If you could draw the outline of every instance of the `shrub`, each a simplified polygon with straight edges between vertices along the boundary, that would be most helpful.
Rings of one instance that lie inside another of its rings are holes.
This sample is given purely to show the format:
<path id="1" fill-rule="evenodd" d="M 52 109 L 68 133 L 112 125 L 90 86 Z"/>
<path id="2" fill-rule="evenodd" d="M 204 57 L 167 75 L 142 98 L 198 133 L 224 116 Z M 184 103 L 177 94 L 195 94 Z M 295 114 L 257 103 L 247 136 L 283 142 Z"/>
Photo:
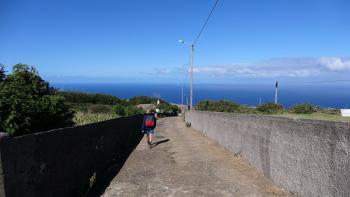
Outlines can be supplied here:
<path id="1" fill-rule="evenodd" d="M 310 114 L 316 111 L 316 107 L 313 105 L 309 103 L 304 103 L 302 104 L 298 104 L 294 106 L 291 108 L 291 112 L 298 114 Z"/>
<path id="2" fill-rule="evenodd" d="M 258 111 L 268 114 L 272 114 L 282 112 L 283 110 L 283 106 L 279 104 L 271 103 L 266 103 L 258 107 L 257 108 Z"/>
<path id="3" fill-rule="evenodd" d="M 74 125 L 73 118 L 73 114 L 68 105 L 66 105 L 62 96 L 56 95 L 54 89 L 49 87 L 49 84 L 41 78 L 35 68 L 24 64 L 16 64 L 13 68 L 13 72 L 9 75 L 4 76 L 0 84 L 0 130 L 1 130 L 11 135 L 20 135 L 52 129 Z"/>
<path id="4" fill-rule="evenodd" d="M 197 110 L 208 111 L 227 112 L 240 112 L 241 108 L 242 108 L 239 104 L 229 101 L 223 101 L 225 100 L 219 101 L 214 101 L 204 100 L 206 101 L 202 101 L 197 104 L 196 107 Z"/>
<path id="5" fill-rule="evenodd" d="M 4 65 L 0 64 L 0 83 L 4 80 L 6 75 L 5 74 L 5 70 Z"/>
<path id="6" fill-rule="evenodd" d="M 144 112 L 142 109 L 132 105 L 129 105 L 125 107 L 124 110 L 125 116 L 130 116 L 138 114 L 143 114 Z"/>
<path id="7" fill-rule="evenodd" d="M 163 109 L 165 113 L 178 114 L 178 113 L 180 110 L 178 106 L 169 104 L 170 103 L 160 103 L 158 106 L 159 109 Z"/>
<path id="8" fill-rule="evenodd" d="M 139 114 L 141 114 L 145 112 L 141 109 L 133 105 L 129 105 L 125 106 L 121 105 L 115 105 L 112 110 L 116 113 L 115 114 L 122 116 L 129 116 Z"/>
<path id="9" fill-rule="evenodd" d="M 315 106 L 315 112 L 318 112 L 326 114 L 338 115 L 342 114 L 341 113 L 340 109 L 332 108 L 322 108 L 318 106 Z"/>
<path id="10" fill-rule="evenodd" d="M 84 112 L 80 111 L 76 113 L 74 117 L 74 121 L 76 125 L 82 125 L 94 123 L 111 119 L 118 117 L 115 114 L 111 113 L 98 113 Z"/>
<path id="11" fill-rule="evenodd" d="M 108 113 L 112 112 L 112 107 L 108 105 L 105 105 L 98 104 L 94 105 L 90 105 L 88 108 L 89 111 L 93 113 Z"/>
<path id="12" fill-rule="evenodd" d="M 77 92 L 67 92 L 62 91 L 58 92 L 58 94 L 64 97 L 65 97 L 66 101 L 72 103 L 89 103 L 93 104 L 110 105 L 122 104 L 126 104 L 126 102 L 114 96 L 106 94 L 87 93 Z"/>
<path id="13" fill-rule="evenodd" d="M 114 107 L 113 105 L 112 111 L 116 114 L 121 116 L 125 116 L 125 111 L 124 110 L 125 106 L 119 105 L 115 105 Z"/>

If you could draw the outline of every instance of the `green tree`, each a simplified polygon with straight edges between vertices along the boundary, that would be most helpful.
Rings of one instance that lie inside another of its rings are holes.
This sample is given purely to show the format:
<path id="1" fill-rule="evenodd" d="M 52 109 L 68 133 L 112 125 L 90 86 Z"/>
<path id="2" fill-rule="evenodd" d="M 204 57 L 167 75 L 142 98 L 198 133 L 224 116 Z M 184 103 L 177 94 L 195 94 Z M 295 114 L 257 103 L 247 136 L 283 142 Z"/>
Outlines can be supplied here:
<path id="1" fill-rule="evenodd" d="M 125 116 L 129 116 L 139 114 L 143 114 L 144 112 L 143 110 L 133 105 L 129 105 L 125 107 L 124 110 Z"/>
<path id="2" fill-rule="evenodd" d="M 5 70 L 4 65 L 0 64 L 0 82 L 2 82 L 5 78 L 6 74 L 5 76 Z"/>
<path id="3" fill-rule="evenodd" d="M 145 112 L 141 109 L 133 105 L 125 105 L 127 106 L 119 105 L 115 105 L 114 107 L 113 105 L 113 110 L 117 115 L 124 116 L 129 116 L 139 114 L 141 114 Z"/>
<path id="4" fill-rule="evenodd" d="M 114 96 L 106 94 L 91 93 L 73 92 L 69 92 L 59 91 L 58 94 L 64 97 L 65 97 L 66 101 L 72 103 L 85 103 L 94 104 L 111 105 L 122 104 L 126 104 L 126 101 L 120 99 Z"/>
<path id="5" fill-rule="evenodd" d="M 125 116 L 125 114 L 124 110 L 125 106 L 121 105 L 118 104 L 118 105 L 113 106 L 112 110 L 118 115 L 123 116 Z"/>
<path id="6" fill-rule="evenodd" d="M 13 68 L 12 73 L 4 77 L 0 85 L 0 129 L 5 132 L 9 133 L 11 135 L 20 135 L 68 126 L 71 126 L 75 123 L 72 121 L 73 113 L 64 102 L 64 97 L 56 95 L 54 89 L 49 87 L 49 84 L 41 78 L 35 68 L 24 64 L 16 64 Z"/>

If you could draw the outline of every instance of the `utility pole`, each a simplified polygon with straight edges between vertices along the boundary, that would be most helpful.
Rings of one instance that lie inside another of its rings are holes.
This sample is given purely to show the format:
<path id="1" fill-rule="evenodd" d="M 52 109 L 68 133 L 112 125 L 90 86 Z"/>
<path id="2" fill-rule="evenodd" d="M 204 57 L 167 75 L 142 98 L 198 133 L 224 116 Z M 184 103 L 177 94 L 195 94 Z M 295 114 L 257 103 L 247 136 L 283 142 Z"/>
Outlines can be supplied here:
<path id="1" fill-rule="evenodd" d="M 182 40 L 179 40 L 179 42 L 186 45 L 190 47 L 190 58 L 189 62 L 190 70 L 190 97 L 189 106 L 191 110 L 193 106 L 193 70 L 194 54 L 194 44 L 190 44 Z"/>
<path id="2" fill-rule="evenodd" d="M 278 102 L 278 81 L 276 81 L 275 88 L 275 104 L 279 103 Z"/>
<path id="3" fill-rule="evenodd" d="M 183 99 L 184 95 L 184 85 L 182 85 L 182 93 L 181 104 L 182 108 L 184 104 L 183 101 L 184 97 Z"/>
<path id="4" fill-rule="evenodd" d="M 188 97 L 186 97 L 187 102 L 186 106 L 186 110 L 188 110 L 188 105 L 189 101 L 188 103 Z"/>
<path id="5" fill-rule="evenodd" d="M 202 34 L 208 22 L 216 7 L 219 1 L 220 0 L 216 0 L 215 3 L 212 8 L 201 29 L 200 30 L 194 41 L 190 44 L 187 43 L 182 40 L 179 40 L 179 42 L 184 44 L 190 46 L 191 50 L 190 64 L 191 68 L 190 83 L 190 109 L 192 109 L 193 105 L 193 69 L 194 51 L 194 47 L 197 43 L 197 42 Z"/>
<path id="6" fill-rule="evenodd" d="M 191 66 L 190 81 L 190 109 L 192 109 L 193 105 L 193 69 L 194 53 L 194 46 L 192 43 L 191 48 L 191 63 L 190 61 Z"/>
<path id="7" fill-rule="evenodd" d="M 260 96 L 259 102 L 259 106 L 261 106 L 262 102 L 262 98 Z"/>

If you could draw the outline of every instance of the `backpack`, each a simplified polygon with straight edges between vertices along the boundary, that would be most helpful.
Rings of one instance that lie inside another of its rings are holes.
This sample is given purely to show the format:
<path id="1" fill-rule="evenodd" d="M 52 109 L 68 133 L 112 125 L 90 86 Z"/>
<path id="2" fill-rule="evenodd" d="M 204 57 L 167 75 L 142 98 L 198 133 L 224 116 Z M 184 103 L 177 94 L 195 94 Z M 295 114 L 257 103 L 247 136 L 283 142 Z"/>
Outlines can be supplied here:
<path id="1" fill-rule="evenodd" d="M 154 118 L 152 115 L 148 115 L 146 116 L 145 125 L 147 127 L 153 127 L 155 125 Z"/>

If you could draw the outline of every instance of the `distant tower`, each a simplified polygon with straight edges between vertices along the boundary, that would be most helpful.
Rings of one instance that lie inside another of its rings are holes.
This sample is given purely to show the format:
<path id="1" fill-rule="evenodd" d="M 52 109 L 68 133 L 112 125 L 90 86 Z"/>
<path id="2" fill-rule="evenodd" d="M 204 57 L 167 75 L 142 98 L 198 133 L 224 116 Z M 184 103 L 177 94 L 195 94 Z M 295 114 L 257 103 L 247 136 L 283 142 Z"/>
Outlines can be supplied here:
<path id="1" fill-rule="evenodd" d="M 279 103 L 278 102 L 278 81 L 276 81 L 275 88 L 275 104 Z"/>
<path id="2" fill-rule="evenodd" d="M 262 102 L 262 98 L 260 96 L 259 102 L 259 106 L 261 106 Z"/>
<path id="3" fill-rule="evenodd" d="M 187 101 L 186 106 L 186 110 L 190 109 L 189 108 L 189 101 L 188 97 L 186 97 Z"/>
<path id="4" fill-rule="evenodd" d="M 182 93 L 181 104 L 182 108 L 184 104 L 183 100 L 184 98 L 184 85 L 182 85 Z"/>

